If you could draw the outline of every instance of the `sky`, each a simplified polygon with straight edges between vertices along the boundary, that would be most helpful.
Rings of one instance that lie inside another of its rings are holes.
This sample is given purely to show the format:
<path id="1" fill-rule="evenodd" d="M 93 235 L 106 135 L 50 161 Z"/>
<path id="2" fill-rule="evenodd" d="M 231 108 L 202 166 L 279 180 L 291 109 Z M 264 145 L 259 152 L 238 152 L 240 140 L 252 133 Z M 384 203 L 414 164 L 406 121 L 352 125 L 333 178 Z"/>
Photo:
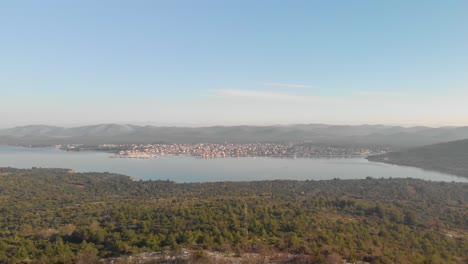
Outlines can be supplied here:
<path id="1" fill-rule="evenodd" d="M 181 126 L 295 124 L 300 123 L 454 126 L 468 125 L 468 0 L 377 1 L 371 0 L 349 1 L 287 1 L 263 0 L 189 1 L 116 1 L 96 0 L 66 1 L 36 1 L 0 1 L 0 128 L 36 124 L 72 126 L 106 123 L 121 123 Z"/>

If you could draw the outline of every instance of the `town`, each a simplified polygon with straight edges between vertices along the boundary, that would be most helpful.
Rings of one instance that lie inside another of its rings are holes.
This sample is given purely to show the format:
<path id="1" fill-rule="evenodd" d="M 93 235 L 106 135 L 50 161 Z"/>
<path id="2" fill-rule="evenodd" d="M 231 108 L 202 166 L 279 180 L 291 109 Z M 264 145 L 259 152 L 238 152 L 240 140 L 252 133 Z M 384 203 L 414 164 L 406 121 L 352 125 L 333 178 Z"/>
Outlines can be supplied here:
<path id="1" fill-rule="evenodd" d="M 289 158 L 308 158 L 331 157 L 341 157 L 345 158 L 358 157 L 366 157 L 371 155 L 384 154 L 388 152 L 388 148 L 350 147 L 341 147 L 319 146 L 308 144 L 287 144 L 266 143 L 236 144 L 226 143 L 222 144 L 212 143 L 199 143 L 197 144 L 104 144 L 96 146 L 87 146 L 78 144 L 62 145 L 56 146 L 60 149 L 68 151 L 82 151 L 86 150 L 103 151 L 113 153 L 110 157 L 115 158 L 140 158 L 144 159 L 168 156 L 177 156 L 181 155 L 199 158 L 222 158 L 245 157 L 266 157 Z"/>

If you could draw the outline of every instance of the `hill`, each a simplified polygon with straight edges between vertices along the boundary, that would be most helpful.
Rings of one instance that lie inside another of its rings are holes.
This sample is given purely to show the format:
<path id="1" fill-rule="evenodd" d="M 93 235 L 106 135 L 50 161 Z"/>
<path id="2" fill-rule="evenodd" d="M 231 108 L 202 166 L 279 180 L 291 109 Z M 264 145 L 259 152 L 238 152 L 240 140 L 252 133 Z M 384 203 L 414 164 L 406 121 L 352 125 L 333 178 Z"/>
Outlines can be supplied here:
<path id="1" fill-rule="evenodd" d="M 360 261 L 372 263 L 465 263 L 468 259 L 468 183 L 431 182 L 413 179 L 380 179 L 309 181 L 274 181 L 195 183 L 175 183 L 168 181 L 133 181 L 130 177 L 107 173 L 78 173 L 65 169 L 28 169 L 0 168 L 0 263 L 238 263 L 343 263 L 342 259 L 352 263 Z M 218 252 L 227 256 L 236 255 L 243 259 L 237 261 L 211 261 L 205 252 Z M 180 260 L 162 260 L 163 256 L 182 255 L 186 249 L 194 259 Z M 145 261 L 115 261 L 115 257 L 144 256 Z M 284 253 L 284 259 L 271 259 Z"/>
<path id="2" fill-rule="evenodd" d="M 388 163 L 393 164 L 418 167 L 423 169 L 439 171 L 465 177 L 468 177 L 468 139 L 461 140 L 425 146 L 397 152 L 392 152 L 382 155 L 368 157 L 368 160 Z"/>
<path id="3" fill-rule="evenodd" d="M 409 127 L 374 125 L 362 125 L 356 126 L 311 124 L 280 126 L 223 126 L 201 127 L 165 127 L 110 124 L 97 125 L 67 128 L 41 125 L 18 127 L 0 130 L 0 144 L 13 145 L 43 145 L 66 144 L 84 144 L 88 145 L 105 144 L 152 143 L 222 143 L 227 142 L 236 143 L 274 142 L 291 143 L 303 142 L 308 143 L 347 146 L 388 146 L 394 149 L 400 149 L 468 138 L 468 127 L 443 127 L 439 128 L 423 127 Z"/>

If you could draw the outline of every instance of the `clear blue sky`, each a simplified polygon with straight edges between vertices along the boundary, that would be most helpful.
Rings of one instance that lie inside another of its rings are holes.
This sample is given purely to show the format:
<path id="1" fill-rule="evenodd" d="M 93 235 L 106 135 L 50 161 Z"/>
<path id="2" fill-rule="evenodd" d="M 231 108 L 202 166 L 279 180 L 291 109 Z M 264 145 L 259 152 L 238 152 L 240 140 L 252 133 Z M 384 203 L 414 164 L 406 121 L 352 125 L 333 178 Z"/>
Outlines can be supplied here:
<path id="1" fill-rule="evenodd" d="M 12 1 L 0 1 L 0 127 L 31 124 L 44 124 L 69 126 L 110 122 L 169 125 L 203 125 L 320 123 L 430 125 L 468 125 L 468 15 L 468 1 L 373 1 L 104 1 Z"/>

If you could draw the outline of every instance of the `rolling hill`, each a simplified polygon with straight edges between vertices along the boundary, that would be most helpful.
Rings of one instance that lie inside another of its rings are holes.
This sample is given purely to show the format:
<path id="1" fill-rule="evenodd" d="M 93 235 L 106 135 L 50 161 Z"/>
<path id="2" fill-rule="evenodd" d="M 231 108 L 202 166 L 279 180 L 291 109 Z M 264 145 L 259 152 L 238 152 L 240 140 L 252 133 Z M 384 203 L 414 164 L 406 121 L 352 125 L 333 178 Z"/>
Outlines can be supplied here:
<path id="1" fill-rule="evenodd" d="M 423 127 L 409 127 L 374 125 L 362 125 L 356 126 L 315 124 L 263 126 L 223 126 L 201 127 L 166 127 L 111 124 L 96 125 L 66 128 L 62 127 L 39 125 L 25 126 L 6 129 L 0 129 L 0 144 L 13 145 L 37 145 L 70 144 L 83 144 L 92 145 L 110 143 L 120 144 L 131 143 L 221 143 L 225 142 L 236 143 L 271 142 L 295 143 L 300 142 L 345 146 L 388 146 L 396 150 L 461 139 L 468 138 L 468 127 L 443 127 L 439 128 Z"/>
<path id="2" fill-rule="evenodd" d="M 384 155 L 372 156 L 368 158 L 368 160 L 393 164 L 411 166 L 429 170 L 433 170 L 465 177 L 468 177 L 468 139 L 460 140 L 414 148 L 408 150 L 388 153 Z"/>

